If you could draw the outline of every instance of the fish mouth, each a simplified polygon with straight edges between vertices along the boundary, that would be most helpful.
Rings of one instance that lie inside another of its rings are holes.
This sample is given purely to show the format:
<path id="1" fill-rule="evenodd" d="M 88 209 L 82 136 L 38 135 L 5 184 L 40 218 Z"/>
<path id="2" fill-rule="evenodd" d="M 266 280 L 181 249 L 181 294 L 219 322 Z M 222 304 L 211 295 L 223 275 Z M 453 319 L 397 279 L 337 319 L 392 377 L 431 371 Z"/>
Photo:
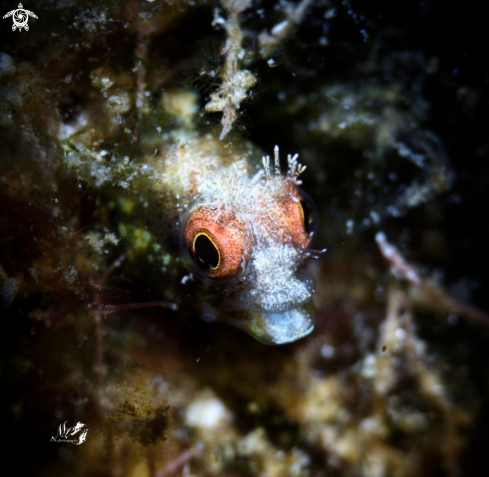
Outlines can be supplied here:
<path id="1" fill-rule="evenodd" d="M 249 334 L 262 343 L 270 345 L 279 345 L 293 342 L 306 336 L 313 331 L 316 313 L 311 299 L 301 306 L 284 311 L 278 312 L 266 312 L 247 310 L 240 310 L 227 317 L 225 321 L 241 329 Z"/>

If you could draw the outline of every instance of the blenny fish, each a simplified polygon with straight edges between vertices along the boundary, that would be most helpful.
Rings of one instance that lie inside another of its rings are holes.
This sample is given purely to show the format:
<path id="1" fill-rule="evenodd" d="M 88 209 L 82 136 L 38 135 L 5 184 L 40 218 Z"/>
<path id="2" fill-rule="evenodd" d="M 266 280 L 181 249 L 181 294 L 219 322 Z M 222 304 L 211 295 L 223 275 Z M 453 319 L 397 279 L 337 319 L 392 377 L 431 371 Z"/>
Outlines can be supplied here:
<path id="1" fill-rule="evenodd" d="M 153 248 L 160 254 L 165 286 L 175 291 L 169 295 L 180 308 L 191 310 L 209 321 L 216 320 L 237 326 L 265 344 L 284 344 L 301 338 L 313 331 L 315 314 L 311 298 L 315 289 L 315 279 L 304 267 L 307 258 L 317 258 L 319 252 L 309 249 L 315 220 L 315 207 L 311 200 L 300 188 L 299 174 L 306 168 L 298 162 L 298 155 L 288 156 L 286 172 L 282 175 L 278 147 L 275 147 L 273 165 L 269 156 L 263 157 L 255 146 L 242 140 L 224 144 L 213 134 L 195 135 L 177 140 L 171 145 L 161 145 L 156 155 L 147 158 L 134 169 L 125 183 L 125 200 L 137 197 L 136 207 L 128 207 L 144 229 L 145 235 L 149 233 Z M 129 228 L 122 222 L 121 226 L 127 235 Z"/>

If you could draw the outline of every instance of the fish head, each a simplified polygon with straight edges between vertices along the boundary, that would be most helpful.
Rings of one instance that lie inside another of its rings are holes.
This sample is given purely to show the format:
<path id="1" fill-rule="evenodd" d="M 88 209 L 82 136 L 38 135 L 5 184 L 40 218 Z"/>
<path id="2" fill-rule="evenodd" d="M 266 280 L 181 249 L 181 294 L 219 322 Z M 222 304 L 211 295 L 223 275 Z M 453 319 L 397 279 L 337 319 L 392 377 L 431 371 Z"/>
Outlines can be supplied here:
<path id="1" fill-rule="evenodd" d="M 315 314 L 312 299 L 315 288 L 315 279 L 305 268 L 305 260 L 313 255 L 309 247 L 313 234 L 312 229 L 316 222 L 312 200 L 299 187 L 298 174 L 291 173 L 289 164 L 289 172 L 285 177 L 277 173 L 272 177 L 267 170 L 247 179 L 232 194 L 218 194 L 201 198 L 190 209 L 183 223 L 181 243 L 188 261 L 201 283 L 201 302 L 204 315 L 236 326 L 247 332 L 260 341 L 267 344 L 284 344 L 304 337 L 313 330 Z"/>

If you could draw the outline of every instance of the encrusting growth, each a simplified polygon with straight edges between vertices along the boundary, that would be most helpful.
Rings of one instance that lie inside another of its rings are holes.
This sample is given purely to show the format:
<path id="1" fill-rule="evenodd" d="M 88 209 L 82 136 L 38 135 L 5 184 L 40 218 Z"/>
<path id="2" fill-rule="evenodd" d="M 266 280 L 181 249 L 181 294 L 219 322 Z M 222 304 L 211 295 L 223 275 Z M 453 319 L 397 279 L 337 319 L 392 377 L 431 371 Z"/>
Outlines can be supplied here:
<path id="1" fill-rule="evenodd" d="M 222 0 L 222 5 L 229 12 L 229 17 L 226 21 L 216 13 L 213 25 L 224 25 L 227 33 L 227 40 L 221 52 L 225 57 L 224 71 L 221 75 L 222 83 L 217 90 L 212 93 L 210 100 L 205 107 L 206 111 L 211 112 L 223 112 L 221 123 L 223 127 L 219 139 L 222 140 L 228 134 L 231 129 L 233 124 L 237 117 L 237 112 L 241 104 L 247 96 L 248 90 L 257 83 L 255 77 L 249 70 L 241 70 L 239 67 L 247 51 L 242 47 L 242 43 L 244 35 L 240 25 L 239 18 L 241 13 L 251 5 L 251 0 Z"/>
<path id="2" fill-rule="evenodd" d="M 254 74 L 248 70 L 239 68 L 246 60 L 245 56 L 248 55 L 248 63 L 252 54 L 243 47 L 244 33 L 241 27 L 240 20 L 241 13 L 252 5 L 251 0 L 221 0 L 222 7 L 228 12 L 227 20 L 220 16 L 218 8 L 214 14 L 213 26 L 224 26 L 227 36 L 226 42 L 220 53 L 225 59 L 223 70 L 220 76 L 222 83 L 210 96 L 210 100 L 205 106 L 206 112 L 223 112 L 221 121 L 222 129 L 219 139 L 223 140 L 230 131 L 237 117 L 240 104 L 247 98 L 250 89 L 255 85 L 257 80 Z M 285 2 L 281 4 L 286 19 L 272 29 L 270 34 L 265 31 L 258 36 L 259 49 L 260 56 L 264 59 L 268 58 L 276 47 L 292 35 L 295 26 L 303 20 L 306 10 L 314 0 L 302 0 L 297 7 Z"/>
<path id="3" fill-rule="evenodd" d="M 292 34 L 296 25 L 300 24 L 303 19 L 307 9 L 314 0 L 303 0 L 296 6 L 287 2 L 280 3 L 282 4 L 286 19 L 273 27 L 270 33 L 264 31 L 258 36 L 258 40 L 260 49 L 260 54 L 263 59 L 269 58 L 275 48 L 276 48 Z"/>

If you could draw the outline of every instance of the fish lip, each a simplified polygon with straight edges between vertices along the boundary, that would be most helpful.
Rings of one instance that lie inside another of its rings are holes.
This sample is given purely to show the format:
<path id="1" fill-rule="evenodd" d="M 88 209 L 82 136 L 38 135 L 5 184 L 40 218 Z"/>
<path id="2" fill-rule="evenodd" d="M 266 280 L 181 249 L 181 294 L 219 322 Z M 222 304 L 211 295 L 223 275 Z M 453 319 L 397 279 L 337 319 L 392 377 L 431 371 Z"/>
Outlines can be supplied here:
<path id="1" fill-rule="evenodd" d="M 294 307 L 282 312 L 260 312 L 248 310 L 228 316 L 223 320 L 241 329 L 249 334 L 262 343 L 270 345 L 278 345 L 290 343 L 298 340 L 313 332 L 316 313 L 311 298 L 306 303 L 297 307 Z"/>

